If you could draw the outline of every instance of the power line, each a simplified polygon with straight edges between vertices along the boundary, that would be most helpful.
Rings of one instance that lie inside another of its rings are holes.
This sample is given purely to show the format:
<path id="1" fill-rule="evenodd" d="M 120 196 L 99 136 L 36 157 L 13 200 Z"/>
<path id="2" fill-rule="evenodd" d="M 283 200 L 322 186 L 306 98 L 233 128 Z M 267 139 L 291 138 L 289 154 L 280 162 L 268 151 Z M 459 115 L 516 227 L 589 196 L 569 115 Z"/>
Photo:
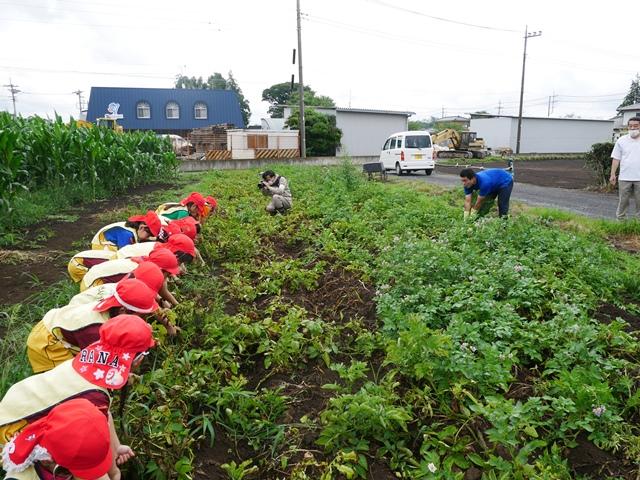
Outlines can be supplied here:
<path id="1" fill-rule="evenodd" d="M 0 69 L 13 70 L 20 70 L 55 73 L 66 74 L 70 73 L 79 74 L 101 75 L 112 76 L 135 77 L 144 78 L 167 79 L 174 79 L 176 75 L 168 74 L 166 76 L 159 74 L 146 74 L 128 73 L 106 72 L 91 71 L 71 70 L 50 69 L 40 68 L 22 67 L 14 66 L 0 65 Z"/>
<path id="2" fill-rule="evenodd" d="M 305 14 L 305 20 L 347 30 L 358 33 L 361 33 L 380 38 L 402 41 L 409 43 L 438 47 L 446 47 L 468 52 L 476 52 L 495 55 L 508 56 L 504 53 L 499 51 L 473 48 L 458 45 L 432 41 L 399 35 L 382 31 L 345 23 L 322 17 Z"/>
<path id="3" fill-rule="evenodd" d="M 145 11 L 145 20 L 153 22 L 163 22 L 172 26 L 178 23 L 184 23 L 190 25 L 211 25 L 211 21 L 201 21 L 188 19 L 182 20 L 179 18 L 155 17 L 149 17 Z M 56 7 L 54 13 L 70 13 L 74 14 L 79 13 L 85 13 L 98 15 L 117 16 L 122 18 L 122 13 L 120 12 L 77 9 L 74 8 L 66 10 Z M 47 13 L 51 13 L 47 5 L 38 5 L 22 3 L 8 2 L 4 2 L 0 1 L 0 5 L 8 5 L 24 7 L 40 10 L 47 10 Z M 113 4 L 109 6 L 113 9 Z M 41 23 L 50 23 L 49 21 Z M 135 29 L 139 28 L 137 24 Z"/>
<path id="4" fill-rule="evenodd" d="M 409 13 L 415 15 L 433 19 L 434 20 L 475 28 L 496 31 L 518 33 L 517 30 L 495 27 L 464 22 L 443 17 L 430 15 L 422 12 L 390 4 L 380 0 L 365 0 L 371 3 L 377 4 L 385 7 Z"/>
<path id="5" fill-rule="evenodd" d="M 114 28 L 132 30 L 132 29 L 139 30 L 167 30 L 167 25 L 171 25 L 171 29 L 178 30 L 184 30 L 193 31 L 193 25 L 188 25 L 180 26 L 173 24 L 167 24 L 163 26 L 144 25 L 142 26 L 137 24 L 133 25 L 109 24 L 73 23 L 67 22 L 60 22 L 49 20 L 16 19 L 0 17 L 0 21 L 14 22 L 31 23 L 53 25 L 77 26 L 81 27 L 104 28 Z M 222 31 L 220 28 L 216 27 L 215 28 L 211 22 L 201 22 L 203 26 L 213 26 L 215 31 Z"/>

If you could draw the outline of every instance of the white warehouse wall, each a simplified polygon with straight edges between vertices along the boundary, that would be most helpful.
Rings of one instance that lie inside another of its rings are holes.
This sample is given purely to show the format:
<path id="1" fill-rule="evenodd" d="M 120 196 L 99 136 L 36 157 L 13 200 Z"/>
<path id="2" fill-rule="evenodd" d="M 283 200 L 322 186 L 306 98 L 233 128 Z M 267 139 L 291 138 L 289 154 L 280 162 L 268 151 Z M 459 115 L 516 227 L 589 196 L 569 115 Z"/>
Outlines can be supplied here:
<path id="1" fill-rule="evenodd" d="M 613 129 L 613 120 L 536 118 L 526 117 L 522 120 L 521 146 L 520 153 L 580 153 L 589 151 L 594 143 L 611 141 Z M 472 118 L 470 130 L 477 132 L 478 136 L 484 138 L 488 147 L 495 148 L 509 146 L 515 153 L 517 137 L 517 117 L 495 117 L 491 118 Z"/>
<path id="2" fill-rule="evenodd" d="M 337 127 L 342 130 L 342 140 L 338 155 L 346 154 L 352 156 L 360 156 L 379 155 L 385 141 L 391 134 L 402 131 L 406 131 L 408 127 L 408 120 L 406 115 L 401 115 L 337 111 Z"/>
<path id="3" fill-rule="evenodd" d="M 314 108 L 320 113 L 336 116 L 336 126 L 342 131 L 341 144 L 336 153 L 338 155 L 363 156 L 379 156 L 385 141 L 391 134 L 408 130 L 408 115 L 403 112 L 379 111 L 370 111 L 329 108 Z M 290 116 L 292 111 L 291 107 L 284 107 L 284 118 L 286 119 Z"/>

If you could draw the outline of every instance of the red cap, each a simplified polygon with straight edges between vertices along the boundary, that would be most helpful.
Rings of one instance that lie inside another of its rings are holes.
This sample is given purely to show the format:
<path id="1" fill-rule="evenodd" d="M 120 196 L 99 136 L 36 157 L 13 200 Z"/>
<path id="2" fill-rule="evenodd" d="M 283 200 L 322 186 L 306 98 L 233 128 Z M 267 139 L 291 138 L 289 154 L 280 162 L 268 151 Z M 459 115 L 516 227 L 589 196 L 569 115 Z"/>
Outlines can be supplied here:
<path id="1" fill-rule="evenodd" d="M 167 232 L 169 237 L 170 236 L 178 233 L 182 233 L 181 227 L 177 220 L 176 220 L 169 222 L 167 225 L 163 226 L 163 230 Z M 189 216 L 187 217 L 184 218 L 194 218 Z"/>
<path id="2" fill-rule="evenodd" d="M 137 354 L 145 352 L 155 345 L 152 335 L 152 327 L 141 318 L 135 315 L 122 314 L 106 321 L 100 328 L 100 340 L 91 344 L 79 352 L 72 361 L 72 367 L 85 379 L 95 385 L 109 389 L 120 389 L 126 384 L 131 368 Z"/>
<path id="3" fill-rule="evenodd" d="M 217 208 L 217 201 L 214 197 L 209 195 L 205 198 L 205 202 L 209 205 L 212 210 L 216 208 Z"/>
<path id="4" fill-rule="evenodd" d="M 142 261 L 136 269 L 132 272 L 133 278 L 141 281 L 153 291 L 157 293 L 161 289 L 165 279 L 162 270 L 158 264 L 152 261 Z M 171 254 L 175 258 L 175 256 Z"/>
<path id="5" fill-rule="evenodd" d="M 159 307 L 155 300 L 156 293 L 140 280 L 134 279 L 124 279 L 117 283 L 114 295 L 103 300 L 94 307 L 94 310 L 101 312 L 108 310 L 110 308 L 120 306 L 137 313 L 149 313 L 158 309 Z"/>
<path id="6" fill-rule="evenodd" d="M 189 196 L 180 201 L 180 204 L 185 206 L 189 203 L 193 203 L 197 206 L 199 211 L 202 216 L 205 210 L 205 199 L 200 193 L 196 192 L 192 192 Z"/>
<path id="7" fill-rule="evenodd" d="M 138 215 L 127 218 L 131 222 L 141 222 L 145 223 L 154 237 L 157 237 L 162 227 L 160 219 L 156 213 L 150 210 L 144 215 Z"/>
<path id="8" fill-rule="evenodd" d="M 195 246 L 193 241 L 185 234 L 179 233 L 180 234 L 171 235 L 166 243 L 159 245 L 169 250 L 174 254 L 179 251 L 189 254 L 195 258 Z"/>
<path id="9" fill-rule="evenodd" d="M 104 476 L 109 470 L 112 464 L 112 452 L 110 446 L 110 435 L 107 418 L 96 406 L 86 399 L 79 398 L 66 401 L 56 406 L 44 417 L 27 426 L 5 446 L 2 453 L 3 467 L 9 474 L 23 471 L 37 461 L 44 460 L 52 460 L 57 464 L 67 469 L 76 477 L 91 480 Z"/>
<path id="10" fill-rule="evenodd" d="M 170 223 L 176 224 L 180 231 L 176 233 L 182 233 L 186 235 L 190 238 L 195 241 L 197 234 L 197 226 L 199 223 L 196 219 L 190 216 L 188 216 Z"/>
<path id="11" fill-rule="evenodd" d="M 180 269 L 178 261 L 175 255 L 170 251 L 166 248 L 155 248 L 151 252 L 148 257 L 148 262 L 151 262 L 158 266 L 161 270 L 166 271 L 173 275 L 177 275 L 180 273 Z"/>

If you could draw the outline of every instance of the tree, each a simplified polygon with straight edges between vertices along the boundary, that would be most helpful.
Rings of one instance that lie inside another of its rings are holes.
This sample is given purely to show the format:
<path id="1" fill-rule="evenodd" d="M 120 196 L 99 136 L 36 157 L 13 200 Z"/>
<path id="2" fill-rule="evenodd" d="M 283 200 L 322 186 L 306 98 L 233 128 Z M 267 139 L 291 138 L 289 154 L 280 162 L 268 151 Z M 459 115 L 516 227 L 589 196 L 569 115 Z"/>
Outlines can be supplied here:
<path id="1" fill-rule="evenodd" d="M 410 131 L 419 130 L 428 130 L 433 128 L 435 124 L 436 118 L 432 116 L 428 119 L 416 120 L 408 122 L 408 128 Z"/>
<path id="2" fill-rule="evenodd" d="M 324 115 L 311 108 L 305 110 L 305 128 L 306 152 L 307 156 L 334 156 L 336 153 L 336 148 L 340 145 L 340 141 L 342 136 L 342 131 L 336 127 L 336 115 Z M 292 129 L 299 129 L 299 110 L 294 110 L 286 122 L 287 126 Z"/>
<path id="3" fill-rule="evenodd" d="M 451 129 L 455 130 L 459 132 L 465 131 L 465 127 L 462 123 L 456 122 L 436 122 L 434 125 L 437 131 L 441 131 L 447 129 Z"/>
<path id="4" fill-rule="evenodd" d="M 278 83 L 262 91 L 262 100 L 269 102 L 271 105 L 268 111 L 272 118 L 283 118 L 284 114 L 284 106 L 290 105 L 294 106 L 299 103 L 299 83 L 294 83 L 292 92 L 290 83 Z M 336 107 L 334 102 L 329 96 L 318 96 L 315 91 L 308 86 L 304 86 L 304 102 L 305 106 L 318 107 Z"/>
<path id="5" fill-rule="evenodd" d="M 618 106 L 618 110 L 621 108 L 639 103 L 640 103 L 640 75 L 637 74 L 635 80 L 632 81 L 629 92 L 628 93 L 621 104 Z"/>
<path id="6" fill-rule="evenodd" d="M 249 103 L 243 94 L 231 71 L 229 71 L 227 80 L 220 73 L 216 72 L 208 77 L 205 82 L 202 77 L 190 77 L 179 75 L 176 77 L 175 88 L 180 89 L 209 89 L 230 90 L 235 92 L 238 98 L 244 123 L 246 125 L 248 125 L 251 113 Z"/>

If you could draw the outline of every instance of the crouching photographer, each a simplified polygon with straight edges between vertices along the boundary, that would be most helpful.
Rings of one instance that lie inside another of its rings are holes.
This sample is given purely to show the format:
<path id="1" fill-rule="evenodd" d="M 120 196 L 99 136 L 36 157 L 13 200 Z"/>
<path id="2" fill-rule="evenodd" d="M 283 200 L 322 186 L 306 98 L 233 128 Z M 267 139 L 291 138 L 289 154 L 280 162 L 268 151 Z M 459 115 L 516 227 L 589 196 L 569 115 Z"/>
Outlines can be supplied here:
<path id="1" fill-rule="evenodd" d="M 262 180 L 258 185 L 258 187 L 265 196 L 270 196 L 271 200 L 265 208 L 272 216 L 278 213 L 283 214 L 292 207 L 292 198 L 287 179 L 283 176 L 277 175 L 271 170 L 267 170 L 261 174 Z"/>

